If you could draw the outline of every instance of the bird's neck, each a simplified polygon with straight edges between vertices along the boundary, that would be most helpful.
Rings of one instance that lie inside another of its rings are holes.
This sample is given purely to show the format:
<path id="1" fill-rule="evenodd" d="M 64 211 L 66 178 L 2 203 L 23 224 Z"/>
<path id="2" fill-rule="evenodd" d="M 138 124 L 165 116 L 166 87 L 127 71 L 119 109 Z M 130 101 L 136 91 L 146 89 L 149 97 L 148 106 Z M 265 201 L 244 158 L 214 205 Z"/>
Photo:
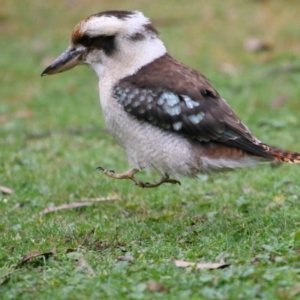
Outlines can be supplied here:
<path id="1" fill-rule="evenodd" d="M 104 56 L 100 63 L 96 63 L 91 66 L 97 75 L 99 79 L 100 86 L 103 84 L 108 85 L 112 85 L 116 84 L 119 80 L 127 76 L 134 74 L 142 67 L 150 63 L 156 59 L 164 55 L 167 51 L 165 46 L 161 40 L 157 38 L 153 39 L 154 38 L 141 41 L 124 41 L 121 50 L 117 50 L 112 56 Z"/>
<path id="2" fill-rule="evenodd" d="M 112 100 L 113 88 L 121 79 L 136 73 L 140 68 L 152 62 L 166 53 L 166 49 L 162 41 L 158 39 L 153 39 L 148 41 L 132 42 L 127 45 L 122 47 L 122 52 L 120 51 L 115 53 L 110 57 L 106 57 L 98 64 L 94 64 L 91 66 L 96 73 L 99 79 L 99 92 L 101 105 L 105 118 L 106 124 L 109 130 L 113 131 L 113 128 L 119 128 L 118 120 L 123 118 L 116 117 L 119 114 L 124 114 L 124 111 L 119 104 Z"/>

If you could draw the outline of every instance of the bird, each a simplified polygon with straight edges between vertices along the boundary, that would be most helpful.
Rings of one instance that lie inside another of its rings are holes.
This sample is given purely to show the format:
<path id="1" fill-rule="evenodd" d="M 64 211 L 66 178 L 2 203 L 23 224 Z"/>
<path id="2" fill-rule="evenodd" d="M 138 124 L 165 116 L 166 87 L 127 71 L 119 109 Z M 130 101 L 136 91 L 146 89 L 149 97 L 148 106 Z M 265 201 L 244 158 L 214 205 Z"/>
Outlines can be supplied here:
<path id="1" fill-rule="evenodd" d="M 99 89 L 100 103 L 107 128 L 120 146 L 124 148 L 131 168 L 121 173 L 101 167 L 97 167 L 107 176 L 117 179 L 128 179 L 141 188 L 155 188 L 165 183 L 180 184 L 180 177 L 196 177 L 202 173 L 212 173 L 244 167 L 256 166 L 263 162 L 275 161 L 293 163 L 300 163 L 300 153 L 282 150 L 264 143 L 254 136 L 248 128 L 237 116 L 226 101 L 220 95 L 206 77 L 197 71 L 179 62 L 170 55 L 152 22 L 140 11 L 111 10 L 90 15 L 78 23 L 72 32 L 69 47 L 42 72 L 42 76 L 60 73 L 69 70 L 78 65 L 88 65 L 96 74 L 99 79 Z M 134 175 L 145 169 L 154 169 L 162 176 L 154 182 L 143 182 Z"/>

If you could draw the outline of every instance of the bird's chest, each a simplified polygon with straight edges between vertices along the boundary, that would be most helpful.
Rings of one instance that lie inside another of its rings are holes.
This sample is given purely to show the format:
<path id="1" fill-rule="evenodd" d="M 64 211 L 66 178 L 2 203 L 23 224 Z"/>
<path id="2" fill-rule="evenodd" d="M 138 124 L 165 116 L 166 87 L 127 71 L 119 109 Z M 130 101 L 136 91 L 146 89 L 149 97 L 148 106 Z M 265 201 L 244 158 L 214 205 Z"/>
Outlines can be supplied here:
<path id="1" fill-rule="evenodd" d="M 113 98 L 111 93 L 106 93 L 106 89 L 101 89 L 100 85 L 100 101 L 107 128 L 117 141 L 126 151 L 130 164 L 136 168 L 143 169 L 143 168 L 152 167 L 158 170 L 163 174 L 186 174 L 191 173 L 190 168 L 190 162 L 191 152 L 189 140 L 169 132 L 160 129 L 145 122 L 139 121 L 124 111 L 123 107 Z"/>
<path id="2" fill-rule="evenodd" d="M 106 127 L 121 146 L 125 147 L 126 142 L 132 136 L 131 132 L 132 128 L 132 122 L 131 118 L 124 110 L 120 103 L 116 102 L 118 101 L 112 97 L 112 92 L 100 87 L 100 101 L 104 118 L 105 119 Z"/>

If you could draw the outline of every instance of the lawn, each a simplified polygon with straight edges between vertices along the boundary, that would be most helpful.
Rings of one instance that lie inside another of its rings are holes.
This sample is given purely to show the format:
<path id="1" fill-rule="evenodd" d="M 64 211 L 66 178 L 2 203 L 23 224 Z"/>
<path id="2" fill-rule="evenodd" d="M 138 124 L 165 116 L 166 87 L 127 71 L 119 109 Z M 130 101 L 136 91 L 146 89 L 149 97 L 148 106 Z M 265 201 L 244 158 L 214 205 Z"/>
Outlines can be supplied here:
<path id="1" fill-rule="evenodd" d="M 139 9 L 153 20 L 168 48 L 174 57 L 205 74 L 257 137 L 266 143 L 283 148 L 300 151 L 300 34 L 299 1 L 245 1 L 223 0 L 157 1 L 98 1 L 94 0 L 50 1 L 2 0 L 0 14 L 0 69 L 1 75 L 0 98 L 0 186 L 11 188 L 13 193 L 0 192 L 0 299 L 7 299 L 286 299 L 300 299 L 300 165 L 282 164 L 266 164 L 254 169 L 245 169 L 214 175 L 202 175 L 197 179 L 182 179 L 182 186 L 166 184 L 154 190 L 137 188 L 128 181 L 110 179 L 95 169 L 100 165 L 120 172 L 128 169 L 127 157 L 106 130 L 98 99 L 97 78 L 89 68 L 81 67 L 59 75 L 41 78 L 40 74 L 47 65 L 67 47 L 72 29 L 78 21 L 90 14 L 109 9 Z M 184 269 L 175 266 L 174 259 L 192 262 L 227 262 L 229 267 L 211 270 Z M 44 213 L 47 208 L 95 201 L 92 205 Z M 144 172 L 138 175 L 142 179 L 148 181 L 157 179 L 159 175 L 154 172 Z M 248 44 L 257 38 L 259 50 Z"/>

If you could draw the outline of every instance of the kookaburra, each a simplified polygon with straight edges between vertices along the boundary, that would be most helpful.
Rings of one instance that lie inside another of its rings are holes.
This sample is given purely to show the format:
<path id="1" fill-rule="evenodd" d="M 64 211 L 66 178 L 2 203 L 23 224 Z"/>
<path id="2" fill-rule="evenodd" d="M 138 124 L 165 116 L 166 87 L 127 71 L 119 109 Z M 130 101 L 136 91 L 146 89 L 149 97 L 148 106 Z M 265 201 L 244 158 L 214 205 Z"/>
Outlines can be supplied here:
<path id="1" fill-rule="evenodd" d="M 259 141 L 239 119 L 227 103 L 218 93 L 207 78 L 196 71 L 182 64 L 169 55 L 164 44 L 158 37 L 158 33 L 148 18 L 138 11 L 106 11 L 86 17 L 74 27 L 69 47 L 50 65 L 43 71 L 42 75 L 54 74 L 65 71 L 82 64 L 90 66 L 98 76 L 101 105 L 107 127 L 116 140 L 125 149 L 131 168 L 128 172 L 118 173 L 99 167 L 108 176 L 119 179 L 130 179 L 141 187 L 156 187 L 164 183 L 179 183 L 178 177 L 183 176 L 193 177 L 201 173 L 253 166 L 265 161 L 280 161 L 300 164 L 300 154 L 271 147 Z M 161 180 L 151 183 L 144 183 L 134 176 L 139 170 L 153 168 L 162 174 Z"/>

